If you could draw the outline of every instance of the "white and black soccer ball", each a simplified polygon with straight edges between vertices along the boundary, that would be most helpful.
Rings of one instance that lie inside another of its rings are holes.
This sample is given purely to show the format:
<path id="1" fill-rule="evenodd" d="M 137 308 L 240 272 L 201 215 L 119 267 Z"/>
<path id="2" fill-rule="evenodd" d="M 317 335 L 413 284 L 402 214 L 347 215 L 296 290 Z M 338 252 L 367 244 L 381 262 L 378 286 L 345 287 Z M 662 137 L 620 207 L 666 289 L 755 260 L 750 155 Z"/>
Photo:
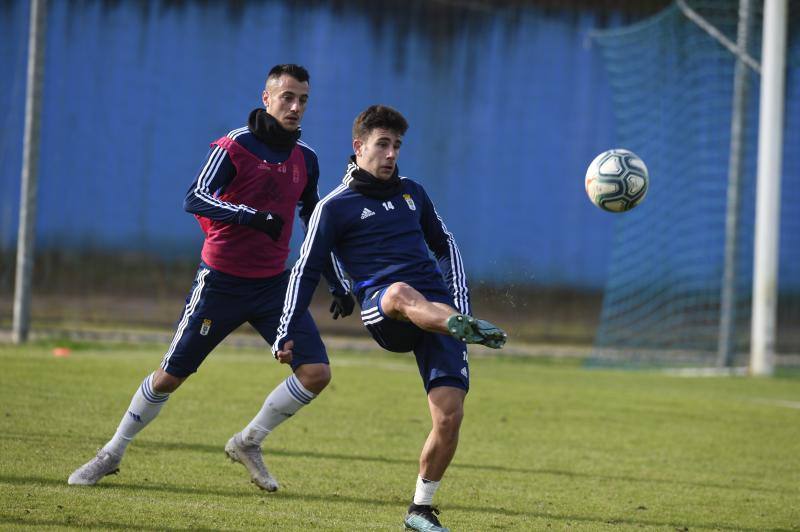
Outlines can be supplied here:
<path id="1" fill-rule="evenodd" d="M 601 153 L 590 163 L 585 176 L 585 190 L 590 199 L 597 207 L 610 212 L 622 212 L 630 210 L 640 203 L 645 198 L 649 184 L 649 175 L 645 163 L 634 153 L 625 149 L 612 149 Z"/>

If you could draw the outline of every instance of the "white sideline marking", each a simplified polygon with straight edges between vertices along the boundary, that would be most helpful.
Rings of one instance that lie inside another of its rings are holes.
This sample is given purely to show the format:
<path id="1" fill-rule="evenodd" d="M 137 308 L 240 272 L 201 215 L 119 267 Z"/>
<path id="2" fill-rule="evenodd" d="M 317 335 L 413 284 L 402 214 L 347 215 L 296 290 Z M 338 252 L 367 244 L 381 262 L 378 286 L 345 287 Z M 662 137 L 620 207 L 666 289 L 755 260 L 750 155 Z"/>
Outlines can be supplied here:
<path id="1" fill-rule="evenodd" d="M 704 368 L 676 368 L 663 370 L 664 373 L 672 376 L 689 377 L 716 377 L 739 376 L 746 376 L 748 373 L 748 367 L 719 368 L 715 367 L 706 367 Z"/>
<path id="2" fill-rule="evenodd" d="M 784 407 L 789 408 L 796 409 L 800 409 L 800 402 L 796 401 L 781 400 L 767 399 L 753 399 L 753 402 L 774 406 Z"/>

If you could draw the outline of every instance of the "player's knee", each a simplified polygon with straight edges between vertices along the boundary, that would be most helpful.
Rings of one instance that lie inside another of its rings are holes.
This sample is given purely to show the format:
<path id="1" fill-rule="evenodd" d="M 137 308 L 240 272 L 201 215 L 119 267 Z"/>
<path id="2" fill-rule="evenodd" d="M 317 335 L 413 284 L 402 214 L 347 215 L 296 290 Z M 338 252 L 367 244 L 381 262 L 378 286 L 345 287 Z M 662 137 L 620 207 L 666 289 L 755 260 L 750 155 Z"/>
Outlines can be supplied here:
<path id="1" fill-rule="evenodd" d="M 319 364 L 305 364 L 297 368 L 295 374 L 305 388 L 313 393 L 318 394 L 327 386 L 331 379 L 331 373 L 329 364 L 317 363 Z"/>
<path id="2" fill-rule="evenodd" d="M 412 304 L 421 295 L 416 290 L 409 285 L 403 282 L 397 282 L 389 286 L 384 293 L 381 301 L 384 311 L 395 311 L 402 312 L 407 305 Z"/>
<path id="3" fill-rule="evenodd" d="M 444 435 L 448 436 L 452 438 L 457 438 L 464 415 L 463 408 L 455 408 L 455 409 L 439 413 L 434 420 L 434 424 L 437 431 Z"/>
<path id="4" fill-rule="evenodd" d="M 159 368 L 153 375 L 152 385 L 154 390 L 159 393 L 172 393 L 185 381 L 187 377 L 176 377 Z"/>

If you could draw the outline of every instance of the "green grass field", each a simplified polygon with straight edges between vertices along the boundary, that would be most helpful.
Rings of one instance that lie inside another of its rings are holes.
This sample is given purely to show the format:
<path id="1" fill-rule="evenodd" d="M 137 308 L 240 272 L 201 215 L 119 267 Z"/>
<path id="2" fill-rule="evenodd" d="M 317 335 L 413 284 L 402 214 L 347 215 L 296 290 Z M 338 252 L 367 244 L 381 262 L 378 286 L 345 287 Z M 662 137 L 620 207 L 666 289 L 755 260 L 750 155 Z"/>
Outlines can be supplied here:
<path id="1" fill-rule="evenodd" d="M 205 530 L 401 530 L 401 518 L 413 492 L 419 451 L 430 426 L 425 400 L 412 357 L 378 352 L 367 354 L 332 352 L 334 380 L 324 394 L 265 441 L 266 461 L 283 486 L 280 492 L 268 495 L 251 485 L 243 468 L 226 460 L 222 449 L 228 438 L 252 417 L 268 391 L 288 373 L 265 352 L 219 349 L 167 404 L 160 417 L 133 442 L 118 474 L 93 487 L 69 487 L 65 478 L 110 437 L 141 379 L 159 363 L 162 347 L 75 345 L 69 358 L 53 357 L 52 345 L 40 344 L 22 348 L 0 346 L 0 529 Z M 444 524 L 456 531 L 521 530 L 800 530 L 800 378 L 682 378 L 656 373 L 582 369 L 576 361 L 472 357 L 472 382 L 459 451 L 436 497 Z"/>

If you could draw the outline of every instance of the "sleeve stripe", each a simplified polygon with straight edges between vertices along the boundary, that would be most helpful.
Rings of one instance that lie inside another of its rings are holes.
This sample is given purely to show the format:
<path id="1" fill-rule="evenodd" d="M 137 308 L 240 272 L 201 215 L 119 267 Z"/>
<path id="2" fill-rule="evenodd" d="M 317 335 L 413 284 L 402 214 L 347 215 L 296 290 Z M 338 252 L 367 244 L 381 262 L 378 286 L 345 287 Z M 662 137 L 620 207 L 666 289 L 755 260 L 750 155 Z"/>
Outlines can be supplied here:
<path id="1" fill-rule="evenodd" d="M 239 136 L 249 131 L 249 128 L 246 126 L 230 131 L 227 135 L 228 137 L 234 140 Z"/>
<path id="2" fill-rule="evenodd" d="M 352 292 L 351 284 L 345 276 L 344 269 L 335 254 L 333 252 L 330 254 L 333 266 L 333 269 L 339 281 L 345 288 L 348 292 Z"/>
<path id="3" fill-rule="evenodd" d="M 325 204 L 332 198 L 348 188 L 344 185 L 339 185 L 319 202 L 315 208 L 310 219 L 309 225 L 305 239 L 301 247 L 300 256 L 292 269 L 286 292 L 282 314 L 277 331 L 276 338 L 273 344 L 272 349 L 273 353 L 277 353 L 277 347 L 279 343 L 286 335 L 288 331 L 288 326 L 291 321 L 296 306 L 300 282 L 306 262 L 307 262 L 319 224 L 320 213 Z"/>
<path id="4" fill-rule="evenodd" d="M 468 290 L 466 282 L 466 277 L 463 266 L 463 262 L 457 245 L 453 236 L 447 229 L 444 223 L 434 207 L 434 213 L 447 237 L 453 269 L 453 291 L 456 304 L 460 311 L 467 314 L 471 313 Z"/>
<path id="5" fill-rule="evenodd" d="M 317 155 L 316 151 L 310 146 L 306 143 L 298 139 L 297 144 L 306 148 L 312 152 L 315 156 Z"/>
<path id="6" fill-rule="evenodd" d="M 352 173 L 359 168 L 356 164 L 351 162 L 348 166 L 346 173 L 342 181 L 344 185 L 348 186 L 353 180 Z"/>
<path id="7" fill-rule="evenodd" d="M 213 195 L 209 189 L 209 185 L 218 171 L 227 154 L 225 150 L 219 146 L 216 146 L 199 176 L 194 192 L 194 196 L 213 207 L 216 207 L 235 212 L 244 211 L 252 213 L 257 211 L 244 205 L 234 205 L 230 203 L 222 201 Z"/>
<path id="8" fill-rule="evenodd" d="M 198 198 L 211 206 L 233 211 L 239 211 L 237 207 L 229 203 L 224 202 L 215 197 L 210 193 L 209 184 L 217 172 L 222 162 L 227 155 L 226 151 L 217 145 L 213 151 L 201 173 L 194 191 L 194 195 Z"/>

